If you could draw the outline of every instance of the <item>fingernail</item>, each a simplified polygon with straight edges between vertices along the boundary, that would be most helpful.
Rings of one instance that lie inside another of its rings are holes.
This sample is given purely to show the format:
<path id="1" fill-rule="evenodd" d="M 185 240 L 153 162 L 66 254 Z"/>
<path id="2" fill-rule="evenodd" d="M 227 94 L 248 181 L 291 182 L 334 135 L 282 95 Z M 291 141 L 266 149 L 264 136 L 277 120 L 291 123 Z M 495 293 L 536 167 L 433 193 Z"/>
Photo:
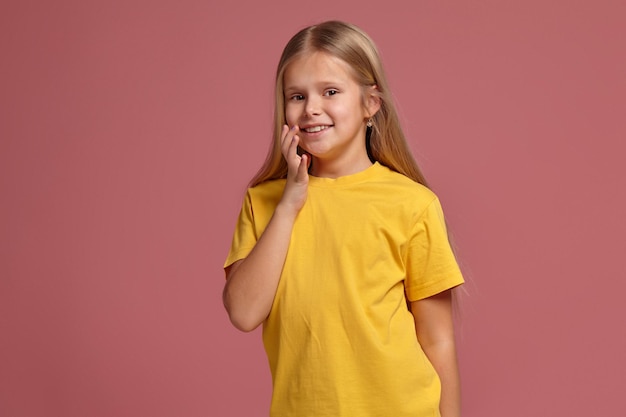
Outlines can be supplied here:
<path id="1" fill-rule="evenodd" d="M 296 130 L 297 126 L 298 125 L 295 125 L 291 127 L 291 130 Z"/>

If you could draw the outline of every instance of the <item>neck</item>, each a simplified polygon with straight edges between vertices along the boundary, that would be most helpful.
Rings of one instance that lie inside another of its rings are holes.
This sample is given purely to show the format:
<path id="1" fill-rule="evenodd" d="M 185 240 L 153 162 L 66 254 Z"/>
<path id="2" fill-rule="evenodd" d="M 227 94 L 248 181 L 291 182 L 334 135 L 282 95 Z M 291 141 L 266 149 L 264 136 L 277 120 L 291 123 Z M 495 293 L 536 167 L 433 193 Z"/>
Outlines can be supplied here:
<path id="1" fill-rule="evenodd" d="M 326 160 L 318 158 L 313 158 L 312 164 L 310 170 L 310 174 L 317 177 L 328 178 L 336 178 L 357 173 L 362 171 L 370 167 L 372 163 L 366 153 L 365 154 L 356 158 L 347 159 L 340 159 Z"/>

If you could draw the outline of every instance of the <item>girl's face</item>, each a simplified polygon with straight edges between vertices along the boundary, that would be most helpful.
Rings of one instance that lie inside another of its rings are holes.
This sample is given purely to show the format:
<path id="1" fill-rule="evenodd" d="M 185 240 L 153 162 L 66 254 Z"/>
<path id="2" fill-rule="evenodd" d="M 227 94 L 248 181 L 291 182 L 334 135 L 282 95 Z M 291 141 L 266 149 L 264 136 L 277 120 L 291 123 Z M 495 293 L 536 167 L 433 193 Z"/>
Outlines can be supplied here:
<path id="1" fill-rule="evenodd" d="M 302 56 L 290 63 L 284 73 L 285 116 L 289 126 L 299 125 L 300 146 L 313 157 L 312 174 L 317 175 L 321 174 L 315 171 L 324 166 L 333 167 L 335 174 L 344 174 L 357 171 L 371 164 L 367 155 L 365 143 L 366 122 L 379 108 L 378 100 L 355 81 L 347 63 L 323 52 L 313 52 Z M 337 172 L 337 167 L 344 167 L 346 172 Z"/>

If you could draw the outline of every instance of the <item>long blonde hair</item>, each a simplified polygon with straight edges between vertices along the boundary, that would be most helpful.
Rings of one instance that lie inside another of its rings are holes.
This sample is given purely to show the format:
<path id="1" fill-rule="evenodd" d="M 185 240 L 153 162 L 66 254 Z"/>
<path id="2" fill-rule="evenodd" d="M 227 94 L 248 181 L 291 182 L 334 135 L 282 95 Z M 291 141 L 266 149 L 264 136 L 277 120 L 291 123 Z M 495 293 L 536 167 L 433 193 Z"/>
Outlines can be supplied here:
<path id="1" fill-rule="evenodd" d="M 251 187 L 266 181 L 286 177 L 287 165 L 280 151 L 280 138 L 282 127 L 286 124 L 285 113 L 285 103 L 283 87 L 283 76 L 286 68 L 296 58 L 306 53 L 323 52 L 342 60 L 350 66 L 357 83 L 363 87 L 376 86 L 375 93 L 381 101 L 381 107 L 372 119 L 373 125 L 368 131 L 365 140 L 368 140 L 368 153 L 373 160 L 422 184 L 427 186 L 425 179 L 413 157 L 401 127 L 376 46 L 366 33 L 354 25 L 338 21 L 329 21 L 305 28 L 292 37 L 285 47 L 279 62 L 276 75 L 273 143 L 263 165 L 250 182 Z"/>

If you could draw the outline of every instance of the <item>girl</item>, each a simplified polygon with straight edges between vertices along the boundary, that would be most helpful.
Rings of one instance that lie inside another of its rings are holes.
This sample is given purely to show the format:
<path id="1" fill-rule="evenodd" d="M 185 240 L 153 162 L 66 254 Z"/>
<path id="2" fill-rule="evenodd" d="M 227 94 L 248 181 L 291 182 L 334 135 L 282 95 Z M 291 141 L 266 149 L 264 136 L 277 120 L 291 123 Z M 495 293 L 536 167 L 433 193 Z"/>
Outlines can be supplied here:
<path id="1" fill-rule="evenodd" d="M 225 267 L 224 305 L 235 328 L 250 332 L 263 322 L 263 338 L 273 378 L 273 392 L 270 415 L 303 417 L 460 416 L 460 395 L 451 310 L 451 289 L 464 282 L 449 244 L 439 200 L 428 188 L 406 144 L 376 48 L 370 38 L 356 26 L 331 20 L 305 29 L 296 34 L 285 47 L 277 69 L 274 141 L 266 162 L 252 181 L 245 198 Z"/>

